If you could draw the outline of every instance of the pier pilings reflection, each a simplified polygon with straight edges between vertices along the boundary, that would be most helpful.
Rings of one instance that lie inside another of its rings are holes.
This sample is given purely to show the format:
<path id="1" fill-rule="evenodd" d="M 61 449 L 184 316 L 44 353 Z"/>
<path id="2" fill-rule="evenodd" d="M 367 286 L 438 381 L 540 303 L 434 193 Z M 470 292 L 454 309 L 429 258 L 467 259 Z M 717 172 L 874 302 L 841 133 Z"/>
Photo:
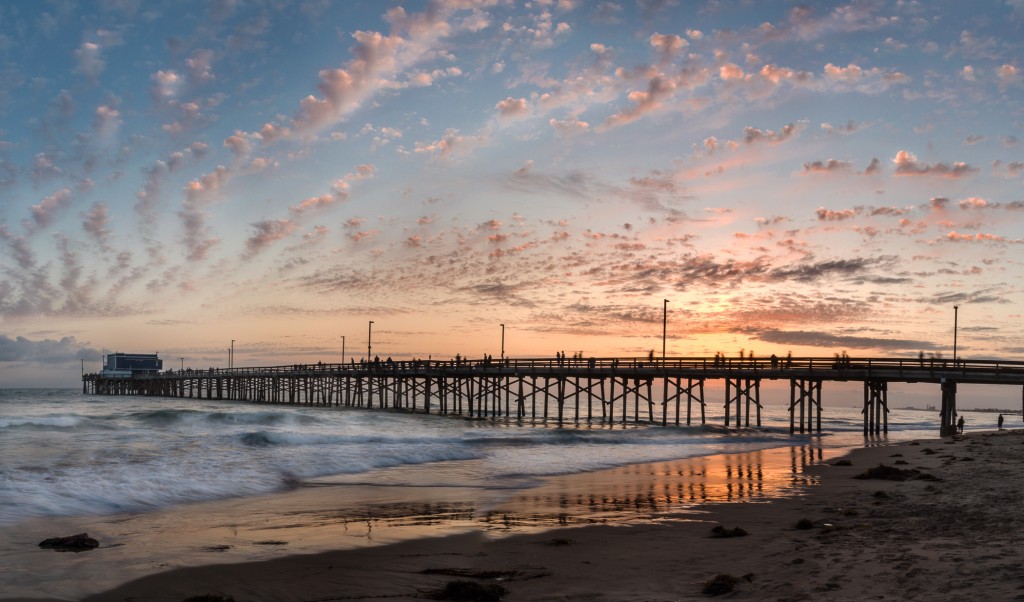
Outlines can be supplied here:
<path id="1" fill-rule="evenodd" d="M 766 503 L 772 500 L 802 495 L 819 480 L 804 469 L 823 460 L 822 448 L 817 442 L 802 445 L 628 466 L 618 468 L 548 478 L 541 485 L 487 501 L 448 501 L 417 503 L 393 503 L 334 511 L 330 517 L 322 517 L 324 524 L 360 525 L 354 531 L 368 533 L 366 525 L 374 529 L 432 528 L 441 525 L 460 525 L 495 532 L 535 531 L 550 527 L 678 518 L 699 517 L 707 504 Z"/>

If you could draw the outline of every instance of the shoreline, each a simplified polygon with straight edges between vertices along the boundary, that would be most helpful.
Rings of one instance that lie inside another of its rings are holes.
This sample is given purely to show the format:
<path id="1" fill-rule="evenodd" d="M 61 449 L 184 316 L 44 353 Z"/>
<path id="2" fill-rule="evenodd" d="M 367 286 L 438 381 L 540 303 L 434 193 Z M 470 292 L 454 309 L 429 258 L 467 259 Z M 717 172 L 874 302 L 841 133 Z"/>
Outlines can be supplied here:
<path id="1" fill-rule="evenodd" d="M 836 467 L 835 462 L 807 464 L 805 474 L 819 480 L 805 495 L 762 503 L 713 504 L 700 508 L 702 514 L 618 526 L 596 525 L 491 539 L 481 531 L 364 549 L 285 557 L 267 562 L 187 568 L 144 578 L 85 600 L 183 600 L 189 596 L 212 594 L 243 600 L 421 599 L 455 578 L 502 585 L 508 600 L 655 600 L 706 599 L 702 585 L 719 573 L 740 578 L 730 598 L 788 600 L 928 599 L 953 600 L 967 596 L 1009 600 L 1024 595 L 1018 546 L 1024 523 L 1024 511 L 1019 503 L 1024 469 L 1017 459 L 1024 443 L 1024 430 L 974 433 L 961 437 L 858 448 L 843 456 L 853 465 Z M 893 465 L 932 476 L 905 481 L 859 480 L 852 477 L 880 464 Z M 747 537 L 711 538 L 710 529 L 714 526 L 740 527 L 749 533 Z M 809 530 L 796 528 L 802 518 L 811 522 Z"/>
<path id="2" fill-rule="evenodd" d="M 511 487 L 477 484 L 470 486 L 439 486 L 457 481 L 472 460 L 382 469 L 370 475 L 345 475 L 308 481 L 290 491 L 260 496 L 199 503 L 152 512 L 99 516 L 38 518 L 0 530 L 0 561 L 5 595 L 54 599 L 78 599 L 120 586 L 129 581 L 173 570 L 261 561 L 347 550 L 359 553 L 382 546 L 472 533 L 488 539 L 538 534 L 562 527 L 588 525 L 626 525 L 700 519 L 709 506 L 720 503 L 763 503 L 772 498 L 802 495 L 806 486 L 805 467 L 844 450 L 827 446 L 817 437 L 794 445 L 624 466 L 595 471 L 528 479 Z M 79 555 L 37 549 L 35 543 L 50 536 L 83 532 L 100 541 L 100 548 Z"/>

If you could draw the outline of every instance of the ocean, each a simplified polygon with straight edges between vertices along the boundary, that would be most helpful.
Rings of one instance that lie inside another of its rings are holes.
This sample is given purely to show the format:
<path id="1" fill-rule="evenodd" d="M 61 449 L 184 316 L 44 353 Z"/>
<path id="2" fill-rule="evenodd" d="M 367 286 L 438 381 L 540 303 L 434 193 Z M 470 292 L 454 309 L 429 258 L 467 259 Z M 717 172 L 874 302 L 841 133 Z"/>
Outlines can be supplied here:
<path id="1" fill-rule="evenodd" d="M 10 526 L 28 518 L 152 511 L 196 502 L 261 495 L 286 490 L 304 482 L 343 475 L 363 475 L 389 467 L 411 467 L 463 460 L 464 469 L 448 475 L 451 486 L 485 484 L 490 488 L 527 488 L 543 476 L 581 473 L 625 465 L 795 445 L 813 439 L 834 447 L 863 444 L 862 418 L 857 408 L 825 408 L 822 435 L 790 435 L 785 407 L 766 407 L 762 429 L 723 430 L 721 417 L 710 414 L 708 426 L 678 427 L 584 424 L 579 426 L 519 425 L 514 422 L 466 419 L 358 409 L 273 405 L 240 402 L 124 396 L 91 396 L 75 390 L 0 390 L 0 526 Z M 894 410 L 890 413 L 888 441 L 938 434 L 934 412 Z M 969 426 L 986 423 L 992 417 L 966 415 Z"/>
<path id="2" fill-rule="evenodd" d="M 246 402 L 128 396 L 97 396 L 64 390 L 0 390 L 0 596 L 78 599 L 142 576 L 179 567 L 258 560 L 470 532 L 498 537 L 594 523 L 625 525 L 643 521 L 700 520 L 701 505 L 719 502 L 761 503 L 805 493 L 814 482 L 802 470 L 853 447 L 937 436 L 937 413 L 932 411 L 891 410 L 888 435 L 864 437 L 858 408 L 825 407 L 822 434 L 790 434 L 786 406 L 765 404 L 762 428 L 724 429 L 721 403 L 708 396 L 708 425 L 698 426 L 532 424 L 349 408 L 258 404 Z M 84 554 L 62 554 L 38 548 L 41 539 L 87 532 L 100 541 L 100 549 Z M 969 428 L 995 428 L 993 414 L 964 412 Z"/>

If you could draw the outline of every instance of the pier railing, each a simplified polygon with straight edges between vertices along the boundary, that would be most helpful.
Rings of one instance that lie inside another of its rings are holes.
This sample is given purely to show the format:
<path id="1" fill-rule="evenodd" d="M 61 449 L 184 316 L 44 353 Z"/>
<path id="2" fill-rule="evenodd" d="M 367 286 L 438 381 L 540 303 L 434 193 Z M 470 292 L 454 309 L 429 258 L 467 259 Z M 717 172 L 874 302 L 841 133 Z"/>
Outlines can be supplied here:
<path id="1" fill-rule="evenodd" d="M 906 382 L 940 382 L 944 379 L 954 379 L 959 382 L 986 384 L 1024 384 L 1024 361 L 914 358 L 787 357 L 767 358 L 648 358 L 640 357 L 618 358 L 558 358 L 544 358 L 388 360 L 247 367 L 170 370 L 127 376 L 135 380 L 202 377 L 282 376 L 304 374 L 468 373 L 503 374 L 573 374 L 598 372 L 655 375 L 690 375 L 720 378 L 731 374 L 756 375 L 760 378 L 787 378 L 793 375 L 816 375 L 828 380 L 860 380 L 873 378 Z M 82 377 L 88 379 L 104 378 L 95 372 Z"/>

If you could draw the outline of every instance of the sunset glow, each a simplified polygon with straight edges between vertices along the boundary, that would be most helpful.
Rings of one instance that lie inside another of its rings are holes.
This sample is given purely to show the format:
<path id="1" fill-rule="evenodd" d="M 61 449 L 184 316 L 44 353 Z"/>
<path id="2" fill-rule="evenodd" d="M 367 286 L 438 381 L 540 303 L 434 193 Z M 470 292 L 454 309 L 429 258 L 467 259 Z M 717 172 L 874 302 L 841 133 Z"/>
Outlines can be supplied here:
<path id="1" fill-rule="evenodd" d="M 159 352 L 167 368 L 224 366 L 233 339 L 236 367 L 341 360 L 366 356 L 369 320 L 373 320 L 373 353 L 397 358 L 499 355 L 504 323 L 506 353 L 513 357 L 582 353 L 587 356 L 635 356 L 661 349 L 663 299 L 668 299 L 668 355 L 759 354 L 890 356 L 951 355 L 957 304 L 959 357 L 1021 359 L 1024 235 L 1024 4 L 1017 0 L 974 2 L 757 3 L 740 1 L 437 0 L 430 2 L 161 2 L 113 0 L 83 3 L 8 2 L 0 6 L 0 271 L 0 387 L 76 385 L 81 365 L 97 371 L 102 352 Z"/>

